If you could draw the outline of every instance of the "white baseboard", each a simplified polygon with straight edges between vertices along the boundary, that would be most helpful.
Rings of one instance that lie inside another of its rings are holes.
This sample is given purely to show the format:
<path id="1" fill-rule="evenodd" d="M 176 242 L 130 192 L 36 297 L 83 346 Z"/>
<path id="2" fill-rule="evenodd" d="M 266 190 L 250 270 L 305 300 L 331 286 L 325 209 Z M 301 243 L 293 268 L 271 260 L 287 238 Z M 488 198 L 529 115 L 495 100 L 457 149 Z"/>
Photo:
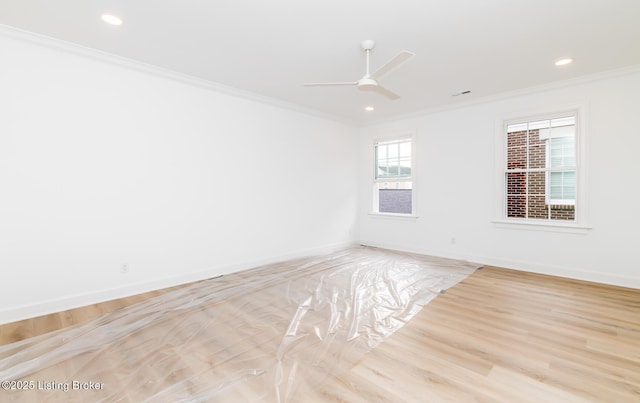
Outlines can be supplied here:
<path id="1" fill-rule="evenodd" d="M 183 273 L 179 275 L 138 283 L 125 285 L 120 287 L 73 295 L 44 301 L 39 301 L 31 304 L 0 310 L 0 325 L 89 305 L 179 285 L 253 268 L 264 265 L 298 258 L 329 253 L 357 245 L 353 242 L 345 242 L 298 250 L 292 252 L 239 263 L 222 267 L 215 267 L 202 271 Z"/>
<path id="2" fill-rule="evenodd" d="M 221 267 L 212 268 L 202 271 L 185 273 L 175 276 L 152 280 L 147 282 L 126 285 L 121 287 L 87 293 L 83 293 L 11 308 L 0 311 L 0 325 L 30 318 L 80 307 L 174 286 L 188 283 L 282 261 L 315 255 L 329 253 L 356 245 L 356 243 L 345 242 L 300 250 L 292 252 Z M 459 254 L 419 248 L 414 248 L 397 245 L 362 240 L 359 244 L 370 246 L 461 260 L 482 264 L 518 270 L 625 287 L 640 289 L 640 278 L 611 275 L 610 273 L 593 272 L 553 265 L 546 265 L 523 261 L 483 256 Z"/>
<path id="3" fill-rule="evenodd" d="M 417 248 L 406 247 L 398 245 L 367 241 L 360 241 L 361 245 L 390 249 L 414 253 L 468 261 L 480 264 L 501 267 L 510 269 L 573 279 L 637 289 L 640 289 L 640 278 L 615 275 L 607 273 L 587 271 L 576 268 L 572 268 L 517 260 L 475 255 L 460 254 Z"/>

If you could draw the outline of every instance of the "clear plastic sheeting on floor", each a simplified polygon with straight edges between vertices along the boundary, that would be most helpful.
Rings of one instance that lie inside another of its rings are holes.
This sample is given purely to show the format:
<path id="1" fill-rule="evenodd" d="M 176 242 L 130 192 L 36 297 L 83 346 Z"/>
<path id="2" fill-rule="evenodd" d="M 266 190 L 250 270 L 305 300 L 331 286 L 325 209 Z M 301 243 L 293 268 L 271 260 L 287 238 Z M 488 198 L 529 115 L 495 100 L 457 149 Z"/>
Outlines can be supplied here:
<path id="1" fill-rule="evenodd" d="M 363 247 L 358 247 L 327 255 L 289 261 L 195 283 L 105 315 L 86 323 L 0 347 L 0 379 L 22 390 L 0 390 L 0 397 L 13 401 L 197 402 L 206 401 L 299 401 L 320 392 L 324 380 L 348 370 L 365 354 L 404 325 L 429 301 L 473 272 L 479 266 L 463 262 Z"/>

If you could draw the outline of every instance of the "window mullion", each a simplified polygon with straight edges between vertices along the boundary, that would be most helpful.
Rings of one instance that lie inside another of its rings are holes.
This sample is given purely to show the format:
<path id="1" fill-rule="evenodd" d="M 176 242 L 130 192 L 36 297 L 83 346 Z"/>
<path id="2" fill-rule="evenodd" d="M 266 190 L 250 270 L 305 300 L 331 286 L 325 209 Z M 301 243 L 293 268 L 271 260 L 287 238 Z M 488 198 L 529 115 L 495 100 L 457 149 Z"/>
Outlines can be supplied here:
<path id="1" fill-rule="evenodd" d="M 529 141 L 530 135 L 529 124 L 527 124 L 527 129 L 525 139 L 526 139 L 525 154 L 526 165 L 525 182 L 525 218 L 529 218 L 529 179 L 530 165 L 529 156 L 530 152 Z"/>

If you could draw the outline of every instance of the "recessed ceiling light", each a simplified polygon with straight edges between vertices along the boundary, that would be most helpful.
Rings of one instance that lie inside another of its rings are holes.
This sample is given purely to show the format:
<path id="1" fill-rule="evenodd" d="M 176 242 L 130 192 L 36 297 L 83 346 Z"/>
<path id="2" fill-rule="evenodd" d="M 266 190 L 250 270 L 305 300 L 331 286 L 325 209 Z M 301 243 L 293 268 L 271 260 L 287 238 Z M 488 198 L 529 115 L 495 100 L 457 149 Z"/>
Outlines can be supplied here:
<path id="1" fill-rule="evenodd" d="M 114 15 L 108 14 L 103 14 L 101 17 L 102 20 L 107 23 L 113 25 L 122 25 L 123 22 L 122 19 Z"/>
<path id="2" fill-rule="evenodd" d="M 564 58 L 566 59 L 561 59 L 555 62 L 555 65 L 558 66 L 562 66 L 567 65 L 573 62 L 573 59 L 569 58 Z"/>
<path id="3" fill-rule="evenodd" d="M 373 111 L 375 108 L 372 106 L 367 106 L 363 109 L 365 109 L 365 111 Z"/>

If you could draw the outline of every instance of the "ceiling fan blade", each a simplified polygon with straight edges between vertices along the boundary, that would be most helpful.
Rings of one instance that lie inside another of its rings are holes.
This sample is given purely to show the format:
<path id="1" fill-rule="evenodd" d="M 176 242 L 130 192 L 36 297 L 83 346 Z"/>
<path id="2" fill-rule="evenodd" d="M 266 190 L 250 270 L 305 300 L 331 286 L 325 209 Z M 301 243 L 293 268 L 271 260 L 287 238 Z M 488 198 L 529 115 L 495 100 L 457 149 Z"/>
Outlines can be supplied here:
<path id="1" fill-rule="evenodd" d="M 392 71 L 398 67 L 416 54 L 408 51 L 402 51 L 397 55 L 385 64 L 372 73 L 371 76 L 374 80 L 378 80 Z"/>
<path id="2" fill-rule="evenodd" d="M 391 100 L 396 100 L 400 98 L 400 96 L 389 90 L 385 88 L 378 85 L 372 88 L 373 91 L 378 93 L 390 99 Z"/>
<path id="3" fill-rule="evenodd" d="M 308 87 L 319 86 L 340 86 L 357 85 L 357 82 L 326 82 L 324 83 L 306 83 L 302 85 Z"/>

